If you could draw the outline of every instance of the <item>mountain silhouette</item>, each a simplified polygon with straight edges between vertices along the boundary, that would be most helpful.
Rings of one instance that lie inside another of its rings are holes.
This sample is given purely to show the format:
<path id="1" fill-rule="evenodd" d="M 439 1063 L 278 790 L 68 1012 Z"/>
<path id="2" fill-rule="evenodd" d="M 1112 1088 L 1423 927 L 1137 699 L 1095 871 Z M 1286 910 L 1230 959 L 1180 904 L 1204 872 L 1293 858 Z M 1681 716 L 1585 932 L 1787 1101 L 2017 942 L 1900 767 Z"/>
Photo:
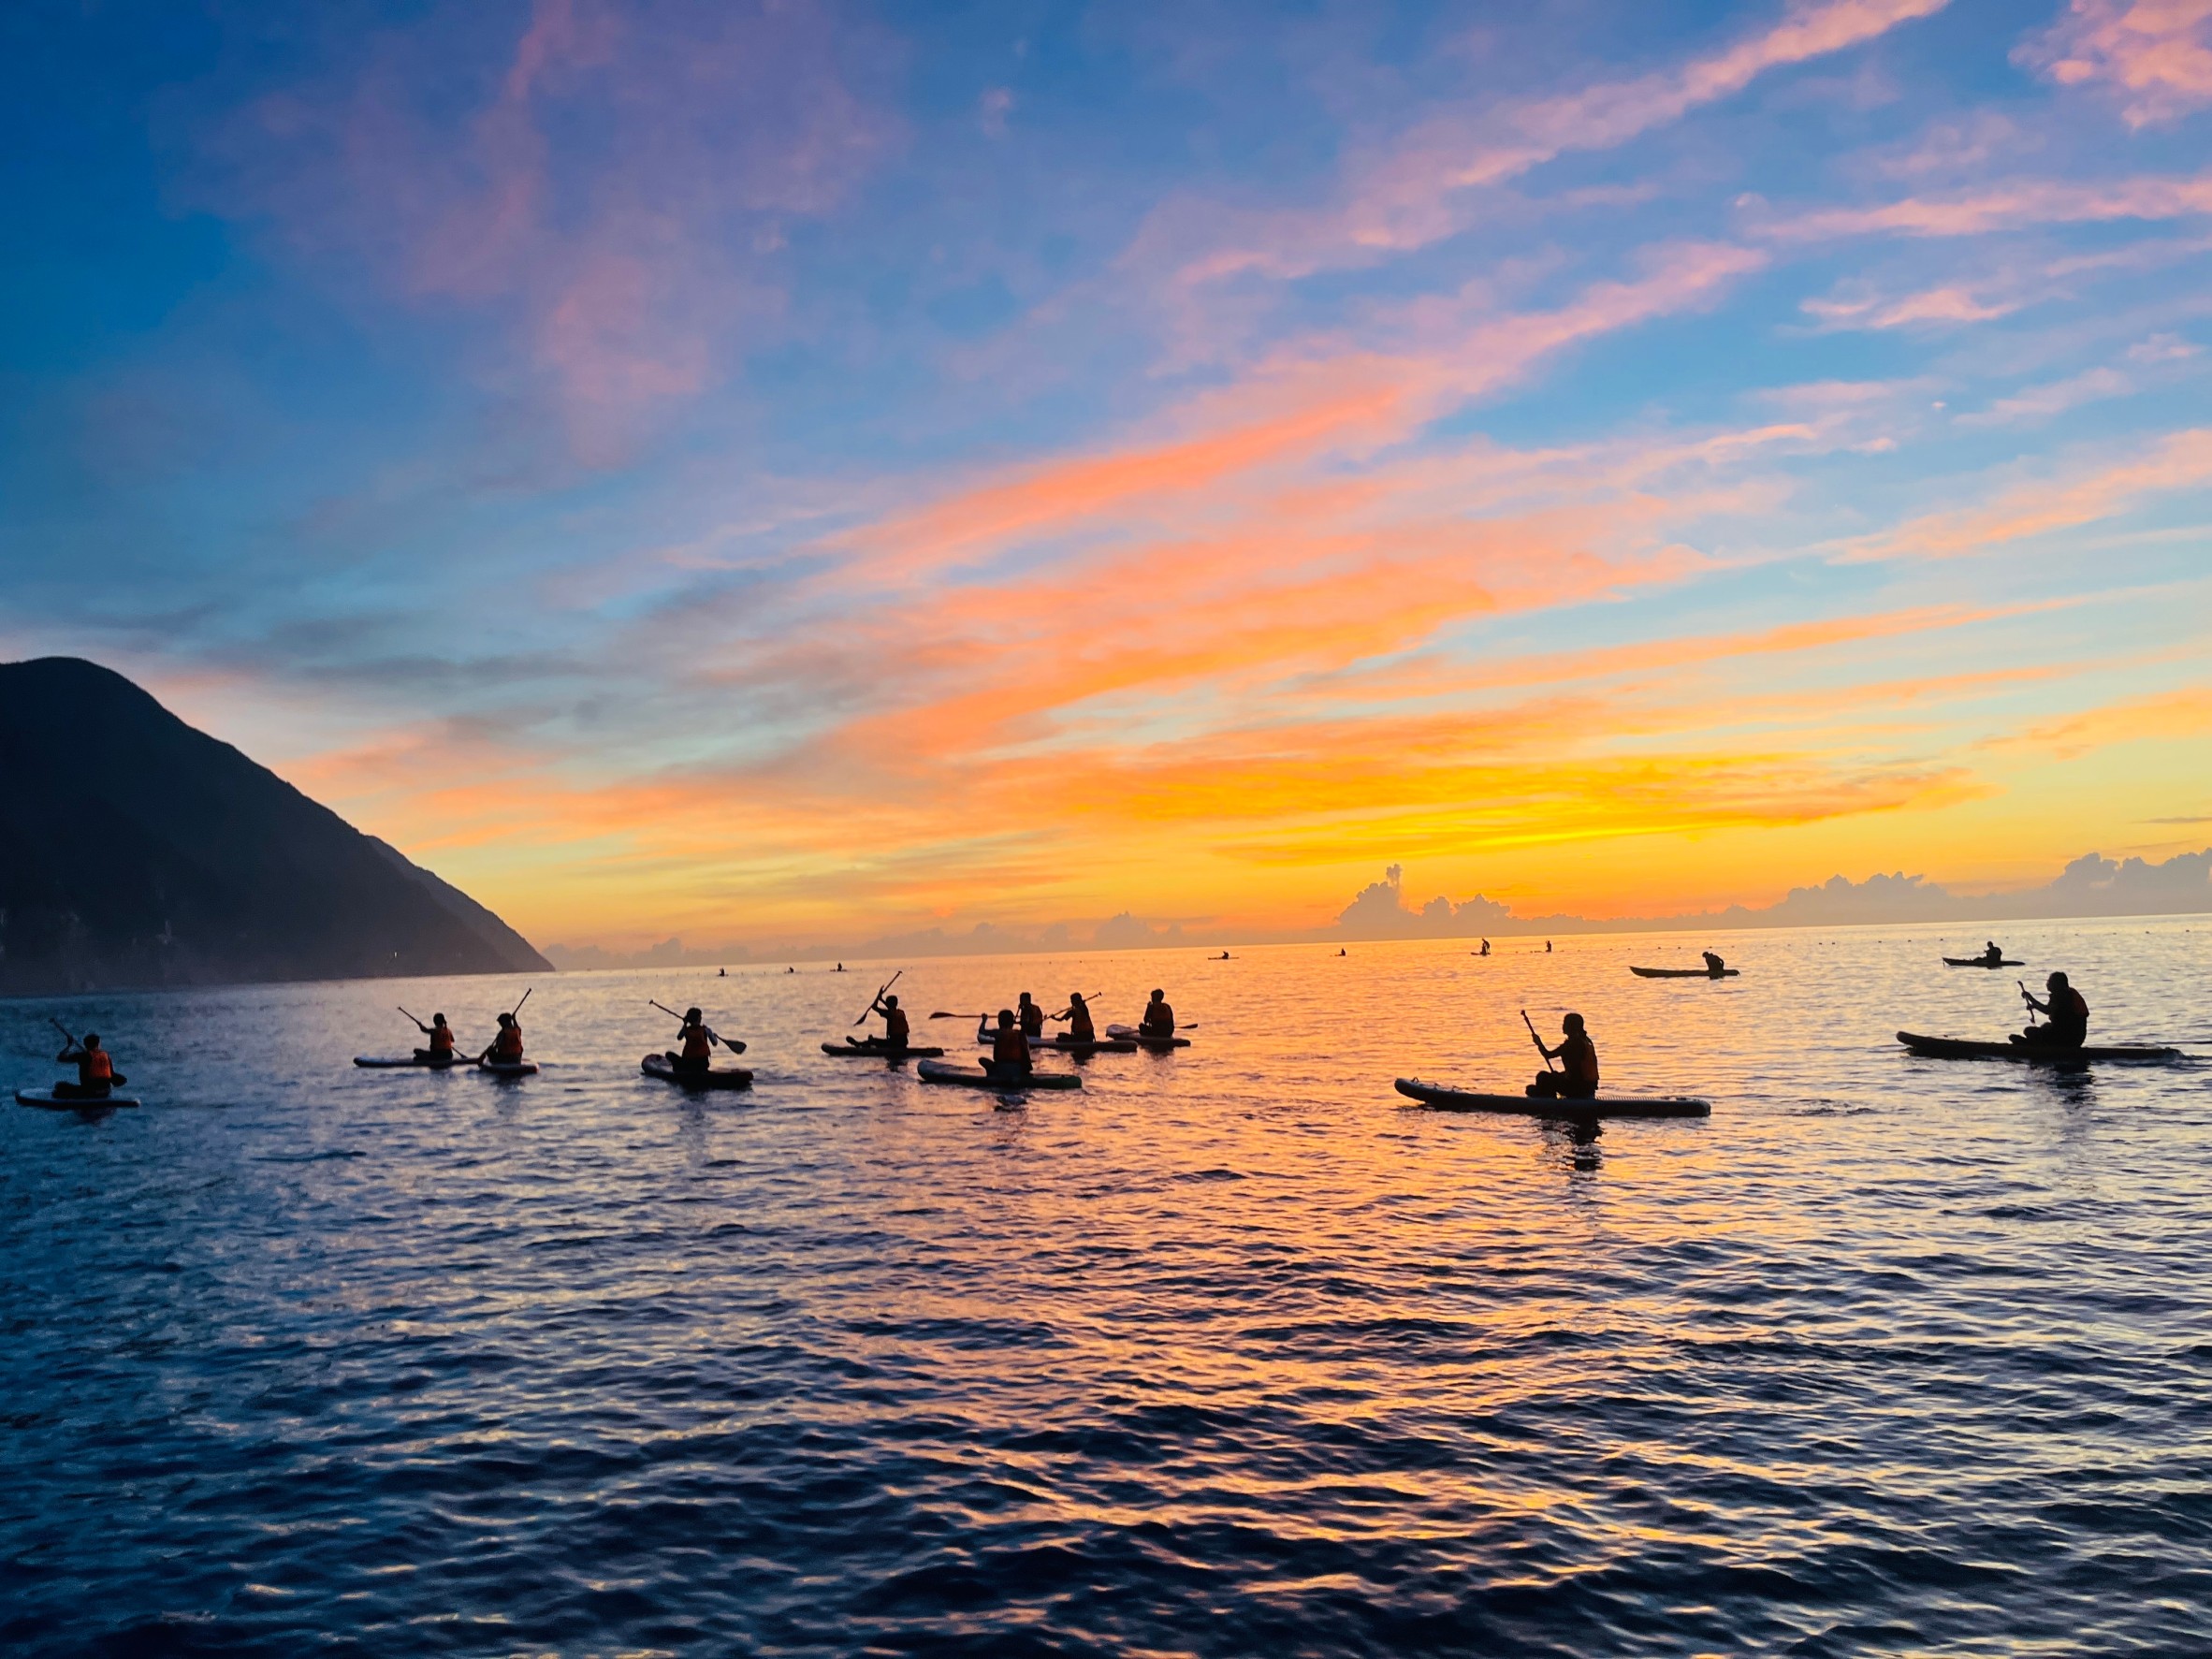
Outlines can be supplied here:
<path id="1" fill-rule="evenodd" d="M 124 677 L 80 659 L 51 658 L 0 664 L 0 996 L 119 987 L 550 969 L 543 956 L 491 911 L 346 822 L 233 748 L 187 725 Z"/>

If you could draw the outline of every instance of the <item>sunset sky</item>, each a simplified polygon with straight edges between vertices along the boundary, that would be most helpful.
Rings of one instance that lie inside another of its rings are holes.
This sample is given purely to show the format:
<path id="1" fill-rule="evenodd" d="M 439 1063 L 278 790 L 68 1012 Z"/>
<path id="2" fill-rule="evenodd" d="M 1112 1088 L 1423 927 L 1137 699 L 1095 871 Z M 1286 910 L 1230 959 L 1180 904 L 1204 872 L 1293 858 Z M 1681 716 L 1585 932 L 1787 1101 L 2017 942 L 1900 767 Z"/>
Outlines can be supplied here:
<path id="1" fill-rule="evenodd" d="M 2080 851 L 2160 857 L 2212 839 L 2212 0 L 1568 0 L 1514 5 L 1006 5 L 24 3 L 1 13 L 0 656 L 91 655 L 476 895 L 538 941 L 767 940 L 1137 916 L 1233 931 L 1314 924 L 1397 863 L 1407 892 L 1602 916 L 1771 901 L 1793 884 L 1901 867 L 1967 889 L 2043 882 Z"/>

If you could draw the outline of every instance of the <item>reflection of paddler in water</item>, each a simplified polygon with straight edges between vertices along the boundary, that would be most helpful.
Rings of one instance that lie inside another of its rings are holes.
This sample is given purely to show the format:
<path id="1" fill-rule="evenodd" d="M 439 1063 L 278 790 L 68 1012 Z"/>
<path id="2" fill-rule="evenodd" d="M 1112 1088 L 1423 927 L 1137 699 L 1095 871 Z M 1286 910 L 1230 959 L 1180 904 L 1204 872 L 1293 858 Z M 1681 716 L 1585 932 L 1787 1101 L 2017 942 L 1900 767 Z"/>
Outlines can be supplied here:
<path id="1" fill-rule="evenodd" d="M 2021 985 L 2021 995 L 2031 1011 L 2045 1015 L 2048 1023 L 2040 1026 L 2031 1023 L 2024 1032 L 2013 1038 L 2012 1041 L 2063 1050 L 2080 1049 L 2086 1041 L 2089 1011 L 2086 999 L 2072 986 L 2064 971 L 2053 971 L 2046 980 L 2049 1001 L 2039 1000 Z"/>
<path id="2" fill-rule="evenodd" d="M 1564 1041 L 1555 1048 L 1546 1045 L 1531 1027 L 1532 1039 L 1548 1061 L 1547 1070 L 1538 1074 L 1526 1093 L 1535 1098 L 1595 1099 L 1600 1080 L 1598 1062 L 1594 1044 L 1587 1033 L 1581 1014 L 1569 1011 L 1563 1020 Z M 1555 1057 L 1563 1063 L 1561 1071 L 1550 1070 L 1549 1062 Z"/>
<path id="3" fill-rule="evenodd" d="M 1027 1076 L 1033 1070 L 1027 1036 L 1018 1025 L 1012 1010 L 1001 1009 L 997 1015 L 997 1030 L 991 1032 L 986 1022 L 979 1020 L 978 1040 L 991 1041 L 993 1053 L 983 1063 L 984 1070 L 996 1076 Z"/>
<path id="4" fill-rule="evenodd" d="M 1714 977 L 1722 977 L 1725 968 L 1724 959 L 1715 953 L 1708 949 L 1701 953 L 1709 974 Z"/>

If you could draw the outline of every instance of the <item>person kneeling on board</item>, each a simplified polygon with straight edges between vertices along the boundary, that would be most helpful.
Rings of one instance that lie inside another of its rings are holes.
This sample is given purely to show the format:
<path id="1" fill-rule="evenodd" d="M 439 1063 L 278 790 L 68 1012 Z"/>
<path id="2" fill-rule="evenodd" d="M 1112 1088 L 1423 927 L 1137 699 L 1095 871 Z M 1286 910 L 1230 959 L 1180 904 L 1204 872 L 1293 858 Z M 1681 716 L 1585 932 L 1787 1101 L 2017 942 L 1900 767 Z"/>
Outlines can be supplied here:
<path id="1" fill-rule="evenodd" d="M 499 1032 L 491 1043 L 478 1057 L 478 1062 L 489 1061 L 501 1064 L 518 1064 L 525 1057 L 522 1029 L 516 1015 L 502 1012 L 499 1017 Z"/>
<path id="2" fill-rule="evenodd" d="M 1709 974 L 1714 977 L 1722 977 L 1725 968 L 1724 959 L 1714 952 L 1708 950 L 1701 953 Z"/>
<path id="3" fill-rule="evenodd" d="M 110 1055 L 102 1047 L 100 1036 L 88 1031 L 81 1041 L 70 1041 L 56 1057 L 57 1063 L 76 1063 L 80 1076 L 76 1083 L 57 1082 L 51 1091 L 57 1099 L 105 1099 L 110 1096 L 113 1085 L 126 1081 L 114 1068 Z"/>
<path id="4" fill-rule="evenodd" d="M 1539 1072 L 1527 1093 L 1534 1098 L 1594 1099 L 1601 1080 L 1594 1045 L 1587 1033 L 1581 1014 L 1569 1011 L 1563 1020 L 1564 1040 L 1557 1048 L 1548 1047 L 1538 1039 L 1534 1040 L 1546 1059 L 1561 1059 L 1563 1070 Z"/>
<path id="5" fill-rule="evenodd" d="M 900 1006 L 897 995 L 880 994 L 868 1011 L 872 1015 L 880 1014 L 885 1021 L 885 1035 L 880 1039 L 870 1037 L 862 1041 L 866 1043 L 893 1051 L 903 1051 L 910 1047 L 910 1026 L 909 1017 Z"/>
<path id="6" fill-rule="evenodd" d="M 1028 1075 L 1033 1070 L 1028 1040 L 1017 1023 L 1013 1010 L 1002 1009 L 997 1012 L 997 1029 L 992 1033 L 985 1022 L 979 1021 L 978 1040 L 991 1041 L 993 1053 L 983 1063 L 983 1069 L 995 1076 Z"/>
<path id="7" fill-rule="evenodd" d="M 1070 992 L 1068 1009 L 1053 1018 L 1069 1022 L 1068 1037 L 1076 1042 L 1089 1043 L 1097 1041 L 1095 1024 L 1083 994 Z"/>
<path id="8" fill-rule="evenodd" d="M 2085 1045 L 2089 1011 L 2086 999 L 2071 985 L 2064 971 L 2053 971 L 2046 980 L 2049 1001 L 2041 1001 L 2022 987 L 2022 996 L 2031 1011 L 2046 1015 L 2048 1024 L 2030 1026 L 2013 1041 L 2061 1049 L 2078 1049 Z"/>
<path id="9" fill-rule="evenodd" d="M 701 1009 L 694 1007 L 686 1011 L 679 1032 L 682 1041 L 681 1052 L 668 1051 L 664 1056 L 677 1071 L 705 1074 L 711 1069 L 711 1050 L 717 1035 L 705 1026 Z"/>
<path id="10" fill-rule="evenodd" d="M 444 1012 L 436 1012 L 429 1026 L 416 1022 L 419 1028 L 429 1039 L 429 1047 L 415 1050 L 416 1061 L 437 1065 L 452 1064 L 456 1059 L 456 1038 Z"/>
<path id="11" fill-rule="evenodd" d="M 1175 1030 L 1175 1019 L 1173 1010 L 1164 999 L 1164 992 L 1157 987 L 1151 994 L 1150 1001 L 1142 1017 L 1139 1029 L 1142 1036 L 1161 1040 L 1171 1038 Z"/>
<path id="12" fill-rule="evenodd" d="M 1025 1037 L 1033 1041 L 1041 1038 L 1045 1017 L 1041 1006 L 1033 1000 L 1031 993 L 1026 991 L 1019 994 L 1017 1011 L 1018 1024 Z"/>

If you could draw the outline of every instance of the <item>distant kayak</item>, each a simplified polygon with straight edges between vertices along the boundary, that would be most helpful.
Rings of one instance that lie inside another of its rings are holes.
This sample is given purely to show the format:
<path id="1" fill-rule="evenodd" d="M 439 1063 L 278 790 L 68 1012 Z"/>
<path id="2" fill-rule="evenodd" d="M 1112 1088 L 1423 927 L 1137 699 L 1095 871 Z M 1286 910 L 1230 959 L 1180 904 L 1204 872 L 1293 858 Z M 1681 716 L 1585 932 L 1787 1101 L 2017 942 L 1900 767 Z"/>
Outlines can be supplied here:
<path id="1" fill-rule="evenodd" d="M 1177 1048 L 1190 1046 L 1190 1040 L 1178 1036 L 1160 1038 L 1145 1034 L 1139 1027 L 1122 1024 L 1113 1024 L 1106 1028 L 1110 1039 L 1131 1041 L 1142 1048 L 1155 1049 Z"/>
<path id="2" fill-rule="evenodd" d="M 2075 1064 L 2094 1061 L 2124 1063 L 2169 1063 L 2185 1058 L 2181 1051 L 2174 1047 L 2122 1045 L 2071 1049 L 2024 1042 L 1963 1040 L 1899 1031 L 1896 1039 L 1916 1056 L 1943 1058 L 1985 1058 L 2051 1064 Z"/>
<path id="3" fill-rule="evenodd" d="M 1963 958 L 1954 958 L 1945 955 L 1943 959 L 1946 965 L 1955 967 L 1993 968 L 2016 968 L 2025 966 L 2023 961 L 2013 959 L 2002 959 L 1993 963 L 1985 956 Z"/>
<path id="4" fill-rule="evenodd" d="M 754 1071 L 739 1068 L 720 1069 L 703 1071 L 681 1071 L 662 1055 L 648 1055 L 641 1060 L 641 1070 L 646 1075 L 677 1084 L 690 1090 L 736 1090 L 749 1088 L 753 1081 Z"/>
<path id="5" fill-rule="evenodd" d="M 1705 1117 L 1710 1114 L 1710 1102 L 1688 1098 L 1645 1098 L 1602 1097 L 1591 1099 L 1572 1099 L 1520 1094 L 1495 1094 L 1454 1089 L 1427 1084 L 1418 1079 L 1397 1079 L 1396 1091 L 1432 1109 L 1564 1118 L 1642 1117 L 1654 1118 Z"/>
<path id="6" fill-rule="evenodd" d="M 503 1078 L 518 1078 L 537 1074 L 539 1068 L 536 1063 L 526 1060 L 512 1062 L 481 1060 L 477 1063 L 479 1070 Z"/>
<path id="7" fill-rule="evenodd" d="M 353 1063 L 358 1068 L 371 1069 L 413 1069 L 446 1070 L 465 1062 L 459 1059 L 437 1061 L 415 1057 L 380 1057 L 356 1056 Z"/>
<path id="8" fill-rule="evenodd" d="M 1035 1050 L 1081 1055 L 1106 1053 L 1135 1053 L 1140 1045 L 1136 1040 L 1129 1038 L 1109 1037 L 1084 1041 L 1062 1034 L 1048 1038 L 1031 1039 L 1030 1047 Z M 992 1040 L 979 1040 L 979 1046 L 991 1047 Z"/>
<path id="9" fill-rule="evenodd" d="M 1052 1073 L 1033 1072 L 1021 1076 L 1002 1078 L 982 1070 L 934 1060 L 924 1060 L 916 1068 L 921 1080 L 926 1083 L 969 1086 L 1005 1093 L 1024 1093 L 1039 1090 L 1081 1089 L 1082 1078 L 1072 1073 Z"/>
<path id="10" fill-rule="evenodd" d="M 946 1051 L 940 1046 L 910 1046 L 904 1048 L 890 1048 L 879 1042 L 873 1043 L 848 1041 L 843 1042 L 825 1041 L 821 1045 L 823 1055 L 841 1057 L 863 1057 L 891 1059 L 942 1057 Z"/>
<path id="11" fill-rule="evenodd" d="M 1738 977 L 1739 970 L 1728 967 L 1716 973 L 1705 968 L 1663 968 L 1632 966 L 1629 970 L 1636 976 L 1653 979 L 1667 978 L 1706 979 Z"/>
<path id="12" fill-rule="evenodd" d="M 140 1107 L 139 1099 L 118 1095 L 92 1098 L 56 1094 L 51 1089 L 25 1089 L 15 1091 L 15 1100 L 20 1105 L 52 1110 L 93 1112 Z"/>

